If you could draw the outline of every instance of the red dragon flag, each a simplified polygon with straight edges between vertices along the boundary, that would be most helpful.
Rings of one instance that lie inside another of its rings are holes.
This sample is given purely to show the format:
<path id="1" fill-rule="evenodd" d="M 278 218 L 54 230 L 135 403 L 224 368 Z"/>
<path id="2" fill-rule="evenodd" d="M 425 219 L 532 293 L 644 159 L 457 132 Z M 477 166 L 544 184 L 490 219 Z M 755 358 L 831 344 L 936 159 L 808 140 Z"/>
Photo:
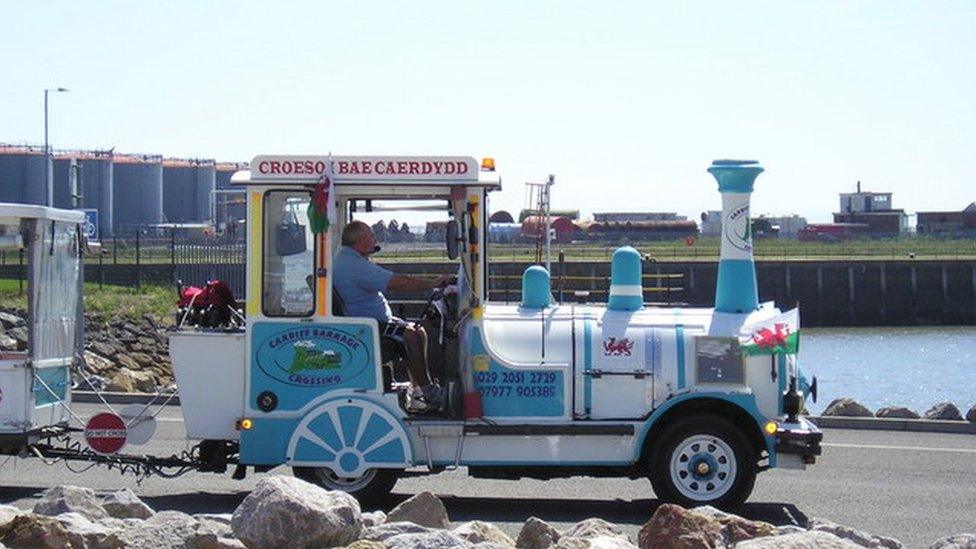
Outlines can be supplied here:
<path id="1" fill-rule="evenodd" d="M 798 353 L 799 343 L 799 312 L 797 308 L 773 317 L 764 321 L 744 326 L 740 332 L 739 339 L 740 347 L 745 355 L 775 355 L 780 354 L 789 355 Z"/>
<path id="2" fill-rule="evenodd" d="M 331 155 L 329 160 L 326 164 L 326 168 L 322 175 L 318 181 L 312 194 L 312 198 L 308 208 L 308 216 L 311 230 L 315 234 L 320 234 L 328 230 L 329 226 L 335 220 L 334 191 L 333 178 L 331 172 Z"/>

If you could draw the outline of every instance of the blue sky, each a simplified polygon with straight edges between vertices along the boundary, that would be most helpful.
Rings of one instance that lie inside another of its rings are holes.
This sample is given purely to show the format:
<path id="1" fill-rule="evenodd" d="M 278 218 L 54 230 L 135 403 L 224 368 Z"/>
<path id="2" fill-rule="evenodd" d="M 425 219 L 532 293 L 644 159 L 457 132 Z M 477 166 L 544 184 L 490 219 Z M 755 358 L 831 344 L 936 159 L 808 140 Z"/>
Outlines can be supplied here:
<path id="1" fill-rule="evenodd" d="M 72 89 L 51 100 L 51 141 L 58 148 L 97 148 L 242 161 L 260 153 L 451 154 L 495 157 L 506 188 L 493 199 L 494 208 L 519 209 L 525 200 L 523 182 L 556 174 L 553 207 L 600 211 L 676 211 L 690 216 L 720 206 L 715 184 L 705 170 L 713 158 L 758 158 L 768 170 L 757 182 L 753 213 L 798 214 L 824 222 L 837 207 L 837 192 L 852 190 L 858 179 L 866 189 L 894 191 L 895 207 L 916 210 L 958 210 L 976 199 L 971 166 L 976 148 L 976 2 L 817 1 L 813 2 L 279 2 L 274 5 L 249 2 L 0 2 L 3 15 L 0 123 L 0 142 L 43 142 L 43 88 L 57 85 Z"/>

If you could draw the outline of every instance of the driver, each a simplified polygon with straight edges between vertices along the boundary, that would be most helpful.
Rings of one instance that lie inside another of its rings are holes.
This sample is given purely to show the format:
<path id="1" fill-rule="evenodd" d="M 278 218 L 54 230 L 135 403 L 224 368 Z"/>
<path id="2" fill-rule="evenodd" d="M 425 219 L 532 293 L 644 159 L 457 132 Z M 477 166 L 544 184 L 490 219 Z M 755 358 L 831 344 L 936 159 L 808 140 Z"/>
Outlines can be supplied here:
<path id="1" fill-rule="evenodd" d="M 443 275 L 433 279 L 414 277 L 395 273 L 369 261 L 369 255 L 379 250 L 372 229 L 363 221 L 352 221 L 344 229 L 341 236 L 341 246 L 334 259 L 333 268 L 333 286 L 345 303 L 346 315 L 351 316 L 376 318 L 379 324 L 380 335 L 402 340 L 406 347 L 408 367 L 411 384 L 420 390 L 424 401 L 428 407 L 438 408 L 442 406 L 444 397 L 442 388 L 432 381 L 427 368 L 427 334 L 422 326 L 393 316 L 383 291 L 420 292 L 446 285 L 452 275 Z"/>

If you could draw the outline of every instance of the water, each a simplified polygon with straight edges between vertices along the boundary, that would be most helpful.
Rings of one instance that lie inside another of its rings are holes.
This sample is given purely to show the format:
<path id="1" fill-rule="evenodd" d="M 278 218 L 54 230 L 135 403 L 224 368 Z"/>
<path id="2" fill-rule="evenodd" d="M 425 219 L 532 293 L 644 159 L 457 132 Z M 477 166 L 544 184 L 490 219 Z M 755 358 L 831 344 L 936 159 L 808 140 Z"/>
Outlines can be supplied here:
<path id="1" fill-rule="evenodd" d="M 964 415 L 976 401 L 976 327 L 929 327 L 925 328 L 853 328 L 803 329 L 801 333 L 800 362 L 804 374 L 809 378 L 816 374 L 819 384 L 818 404 L 807 403 L 813 413 L 819 413 L 835 398 L 852 397 L 873 411 L 884 406 L 906 406 L 922 414 L 934 404 L 948 400 L 956 404 Z"/>

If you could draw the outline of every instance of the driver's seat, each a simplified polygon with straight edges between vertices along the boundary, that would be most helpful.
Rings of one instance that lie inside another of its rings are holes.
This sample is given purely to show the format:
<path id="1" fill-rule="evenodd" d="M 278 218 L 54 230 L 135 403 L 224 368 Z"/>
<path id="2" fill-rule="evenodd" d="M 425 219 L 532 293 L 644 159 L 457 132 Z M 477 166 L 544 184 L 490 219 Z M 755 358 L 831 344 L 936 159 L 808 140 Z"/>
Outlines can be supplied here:
<path id="1" fill-rule="evenodd" d="M 406 359 L 406 350 L 404 342 L 401 340 L 390 336 L 380 335 L 380 355 L 382 364 L 395 363 Z M 334 316 L 347 316 L 344 300 L 333 286 L 332 293 L 332 312 Z M 387 388 L 391 386 L 393 376 L 384 369 L 384 385 Z M 389 375 L 390 375 L 390 380 L 385 379 Z"/>

